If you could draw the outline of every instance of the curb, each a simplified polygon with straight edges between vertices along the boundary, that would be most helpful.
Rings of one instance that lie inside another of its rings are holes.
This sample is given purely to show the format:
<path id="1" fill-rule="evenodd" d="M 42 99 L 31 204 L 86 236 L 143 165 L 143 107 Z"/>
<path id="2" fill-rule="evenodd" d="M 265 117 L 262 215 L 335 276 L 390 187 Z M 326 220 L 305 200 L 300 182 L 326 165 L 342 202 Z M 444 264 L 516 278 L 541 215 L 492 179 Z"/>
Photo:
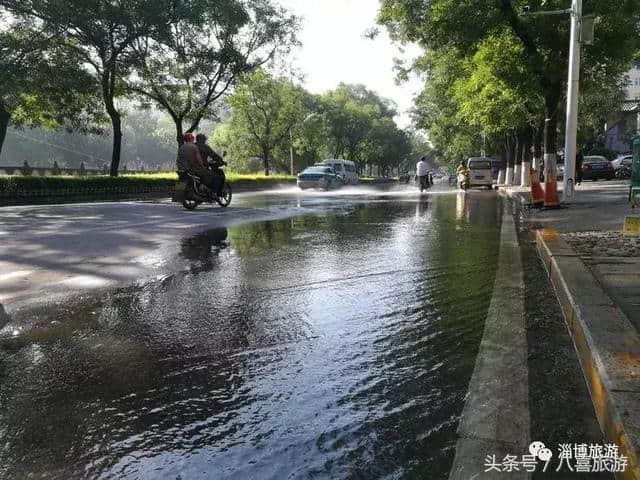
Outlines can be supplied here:
<path id="1" fill-rule="evenodd" d="M 552 229 L 536 230 L 536 247 L 556 292 L 568 328 L 578 355 L 599 423 L 606 440 L 619 446 L 620 454 L 629 458 L 626 472 L 616 475 L 619 480 L 640 480 L 640 336 L 627 318 L 604 291 L 578 255 L 561 237 L 558 232 Z"/>

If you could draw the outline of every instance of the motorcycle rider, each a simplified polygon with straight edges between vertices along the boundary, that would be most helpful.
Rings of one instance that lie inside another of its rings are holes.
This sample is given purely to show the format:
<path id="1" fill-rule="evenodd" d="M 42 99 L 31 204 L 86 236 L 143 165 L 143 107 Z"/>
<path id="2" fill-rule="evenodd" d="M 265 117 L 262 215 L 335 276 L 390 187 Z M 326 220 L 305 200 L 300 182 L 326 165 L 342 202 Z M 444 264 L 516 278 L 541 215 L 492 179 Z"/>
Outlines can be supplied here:
<path id="1" fill-rule="evenodd" d="M 426 161 L 426 157 L 423 156 L 420 160 L 416 165 L 416 175 L 418 178 L 418 183 L 420 186 L 424 186 L 428 187 L 430 185 L 429 180 L 429 167 Z"/>
<path id="2" fill-rule="evenodd" d="M 462 175 L 467 182 L 469 181 L 469 170 L 464 160 L 461 160 L 459 167 L 458 165 L 457 171 L 456 171 L 459 176 Z"/>
<path id="3" fill-rule="evenodd" d="M 213 191 L 216 191 L 215 179 L 213 173 L 206 168 L 198 148 L 194 143 L 194 137 L 192 133 L 187 133 L 183 136 L 184 142 L 179 148 L 176 163 L 179 177 L 183 178 L 185 172 L 192 174 L 200 178 L 201 183 Z"/>
<path id="4" fill-rule="evenodd" d="M 196 137 L 196 144 L 203 162 L 205 166 L 209 166 L 210 170 L 214 177 L 214 181 L 215 185 L 214 189 L 218 196 L 222 196 L 222 187 L 226 180 L 224 172 L 220 167 L 227 164 L 222 157 L 215 152 L 207 143 L 207 136 L 199 132 Z M 212 161 L 208 161 L 209 157 Z"/>

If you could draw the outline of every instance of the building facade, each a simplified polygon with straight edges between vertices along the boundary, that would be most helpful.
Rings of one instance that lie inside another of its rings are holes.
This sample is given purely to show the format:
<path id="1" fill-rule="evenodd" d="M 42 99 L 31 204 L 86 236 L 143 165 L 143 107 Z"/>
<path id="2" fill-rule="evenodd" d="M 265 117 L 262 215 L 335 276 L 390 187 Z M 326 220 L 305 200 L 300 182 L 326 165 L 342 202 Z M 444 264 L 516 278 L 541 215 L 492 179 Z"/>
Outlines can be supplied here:
<path id="1" fill-rule="evenodd" d="M 640 131 L 640 64 L 636 64 L 626 75 L 628 80 L 626 98 L 618 112 L 612 112 L 610 120 L 605 127 L 604 146 L 608 149 L 622 154 L 630 152 L 630 142 Z"/>
<path id="2" fill-rule="evenodd" d="M 627 93 L 626 100 L 640 100 L 640 65 L 636 64 L 627 74 L 629 80 L 629 84 L 627 88 Z"/>

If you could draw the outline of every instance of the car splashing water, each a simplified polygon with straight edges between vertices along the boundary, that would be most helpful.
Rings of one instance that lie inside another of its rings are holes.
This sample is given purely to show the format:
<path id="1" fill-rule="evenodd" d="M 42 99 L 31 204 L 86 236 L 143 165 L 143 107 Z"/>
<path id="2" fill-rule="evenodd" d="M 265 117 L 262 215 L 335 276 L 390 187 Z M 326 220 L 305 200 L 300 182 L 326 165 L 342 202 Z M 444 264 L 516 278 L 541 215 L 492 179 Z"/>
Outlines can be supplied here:
<path id="1" fill-rule="evenodd" d="M 446 478 L 455 451 L 455 432 L 474 364 L 493 285 L 498 252 L 500 203 L 490 196 L 472 202 L 463 194 L 399 202 L 354 203 L 343 211 L 215 230 L 182 240 L 179 251 L 183 270 L 160 280 L 55 308 L 17 314 L 11 322 L 30 321 L 31 327 L 14 338 L 0 340 L 1 363 L 0 412 L 3 448 L 0 452 L 0 473 L 3 478 L 185 478 L 364 478 L 397 477 Z"/>

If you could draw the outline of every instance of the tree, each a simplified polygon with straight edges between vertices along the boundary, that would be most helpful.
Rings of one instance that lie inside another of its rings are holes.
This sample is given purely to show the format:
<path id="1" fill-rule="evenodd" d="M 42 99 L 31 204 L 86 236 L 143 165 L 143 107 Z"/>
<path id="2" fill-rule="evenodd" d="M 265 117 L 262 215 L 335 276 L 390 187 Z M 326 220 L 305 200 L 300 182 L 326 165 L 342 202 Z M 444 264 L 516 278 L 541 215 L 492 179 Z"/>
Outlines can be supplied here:
<path id="1" fill-rule="evenodd" d="M 3 4 L 6 9 L 19 18 L 32 22 L 38 30 L 51 38 L 55 38 L 80 57 L 82 64 L 89 66 L 100 89 L 105 109 L 111 121 L 113 133 L 113 144 L 110 174 L 117 177 L 120 160 L 122 137 L 122 126 L 121 113 L 116 106 L 115 99 L 122 94 L 122 86 L 118 80 L 127 76 L 130 66 L 132 48 L 137 39 L 154 34 L 159 35 L 160 31 L 169 27 L 166 13 L 170 11 L 169 5 L 173 3 L 168 0 L 85 0 L 81 2 L 70 2 L 66 0 L 4 0 Z"/>
<path id="2" fill-rule="evenodd" d="M 229 99 L 232 110 L 230 123 L 233 133 L 246 140 L 247 150 L 262 158 L 265 175 L 269 175 L 270 163 L 275 149 L 290 141 L 290 133 L 293 127 L 302 121 L 304 117 L 302 101 L 303 95 L 301 91 L 288 81 L 271 77 L 262 70 L 258 70 L 252 74 L 244 76 L 236 91 Z"/>
<path id="3" fill-rule="evenodd" d="M 295 35 L 299 20 L 269 0 L 194 0 L 190 2 L 177 2 L 172 5 L 173 10 L 169 13 L 171 28 L 137 38 L 134 43 L 134 53 L 135 75 L 129 79 L 128 88 L 144 100 L 151 101 L 169 114 L 175 124 L 177 144 L 182 144 L 186 121 L 186 132 L 192 132 L 198 129 L 203 118 L 217 118 L 218 102 L 238 76 L 252 71 L 270 61 L 279 50 L 285 50 L 295 43 Z"/>
<path id="4" fill-rule="evenodd" d="M 482 41 L 498 32 L 508 31 L 520 44 L 524 55 L 522 60 L 529 79 L 535 83 L 544 107 L 545 129 L 544 142 L 546 154 L 555 155 L 557 148 L 558 112 L 566 82 L 569 33 L 568 17 L 523 17 L 519 14 L 526 3 L 534 10 L 553 10 L 566 8 L 566 0 L 540 0 L 532 2 L 523 0 L 383 0 L 379 18 L 380 22 L 388 27 L 393 36 L 398 39 L 418 41 L 430 51 L 443 49 L 456 50 L 463 59 L 473 56 Z M 634 0 L 592 0 L 585 7 L 585 14 L 592 13 L 601 17 L 594 46 L 584 49 L 583 73 L 586 78 L 596 71 L 606 71 L 609 78 L 618 78 L 640 45 L 636 29 L 640 19 L 640 10 Z M 505 51 L 503 58 L 508 59 Z"/>
<path id="5" fill-rule="evenodd" d="M 459 114 L 459 105 L 451 90 L 456 79 L 467 77 L 465 69 L 464 58 L 456 48 L 449 48 L 436 51 L 428 50 L 418 64 L 421 70 L 428 72 L 428 80 L 422 92 L 416 99 L 416 107 L 413 113 L 414 122 L 417 127 L 426 131 L 430 141 L 442 157 L 443 161 L 451 165 L 457 165 L 461 159 L 468 157 L 480 148 L 481 129 L 464 121 Z"/>
<path id="6" fill-rule="evenodd" d="M 101 120 L 99 100 L 94 93 L 96 86 L 92 78 L 79 67 L 80 61 L 78 57 L 63 47 L 60 43 L 22 22 L 13 22 L 7 26 L 7 31 L 0 32 L 0 153 L 1 153 L 9 124 L 16 126 L 28 125 L 55 128 L 64 127 L 85 132 L 98 130 L 97 126 Z"/>
<path id="7" fill-rule="evenodd" d="M 210 139 L 211 146 L 218 152 L 227 151 L 227 155 L 225 159 L 231 169 L 238 172 L 254 172 L 264 167 L 252 161 L 252 157 L 256 156 L 255 150 L 252 150 L 253 141 L 249 132 L 245 129 L 241 129 L 234 125 L 229 121 L 218 126 L 214 131 Z"/>
<path id="8" fill-rule="evenodd" d="M 326 117 L 329 127 L 329 150 L 334 158 L 343 157 L 356 163 L 359 171 L 363 171 L 366 158 L 364 153 L 375 119 L 382 115 L 392 115 L 393 113 L 387 101 L 382 99 L 361 85 L 354 85 L 340 84 L 338 88 L 323 95 L 321 99 L 321 106 L 322 112 Z"/>

